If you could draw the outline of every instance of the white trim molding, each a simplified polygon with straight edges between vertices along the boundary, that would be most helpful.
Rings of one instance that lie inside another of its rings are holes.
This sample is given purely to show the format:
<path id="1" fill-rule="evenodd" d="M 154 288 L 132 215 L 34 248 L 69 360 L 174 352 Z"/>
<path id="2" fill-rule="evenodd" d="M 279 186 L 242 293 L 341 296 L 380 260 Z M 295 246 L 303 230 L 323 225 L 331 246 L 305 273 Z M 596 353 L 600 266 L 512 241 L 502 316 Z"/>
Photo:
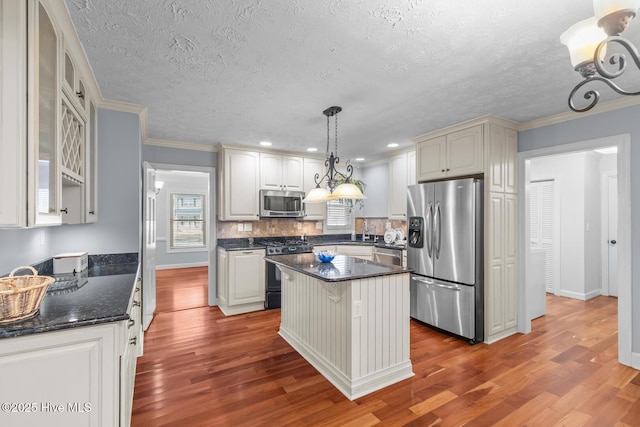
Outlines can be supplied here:
<path id="1" fill-rule="evenodd" d="M 161 139 L 149 138 L 144 138 L 144 145 L 150 145 L 171 148 L 191 150 L 199 151 L 212 152 L 218 152 L 219 148 L 216 146 L 193 143 L 186 142 L 165 140 Z"/>
<path id="2" fill-rule="evenodd" d="M 568 111 L 543 118 L 521 123 L 518 125 L 517 130 L 522 131 L 551 125 L 602 113 L 616 110 L 640 104 L 640 96 L 624 97 L 616 100 L 603 103 L 586 112 L 578 113 L 572 111 Z"/>

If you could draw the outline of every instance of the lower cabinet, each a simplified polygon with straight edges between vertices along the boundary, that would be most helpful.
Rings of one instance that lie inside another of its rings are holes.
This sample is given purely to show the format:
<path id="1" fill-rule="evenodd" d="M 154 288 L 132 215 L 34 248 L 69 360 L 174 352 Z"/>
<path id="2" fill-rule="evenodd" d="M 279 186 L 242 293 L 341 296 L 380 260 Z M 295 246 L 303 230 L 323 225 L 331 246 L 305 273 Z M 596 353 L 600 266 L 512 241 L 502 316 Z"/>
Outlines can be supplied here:
<path id="1" fill-rule="evenodd" d="M 218 248 L 218 305 L 223 314 L 230 315 L 260 310 L 264 310 L 265 292 L 265 249 L 233 251 L 228 251 Z"/>
<path id="2" fill-rule="evenodd" d="M 373 246 L 365 245 L 337 245 L 336 249 L 339 254 L 354 257 L 363 259 L 373 261 Z"/>
<path id="3" fill-rule="evenodd" d="M 138 355 L 142 331 L 139 312 L 139 291 L 132 293 L 130 304 L 130 320 L 42 333 L 0 340 L 0 377 L 3 385 L 0 389 L 0 402 L 6 402 L 10 405 L 0 413 L 0 424 L 14 427 L 39 425 L 72 427 L 103 426 L 130 426 L 136 359 Z"/>

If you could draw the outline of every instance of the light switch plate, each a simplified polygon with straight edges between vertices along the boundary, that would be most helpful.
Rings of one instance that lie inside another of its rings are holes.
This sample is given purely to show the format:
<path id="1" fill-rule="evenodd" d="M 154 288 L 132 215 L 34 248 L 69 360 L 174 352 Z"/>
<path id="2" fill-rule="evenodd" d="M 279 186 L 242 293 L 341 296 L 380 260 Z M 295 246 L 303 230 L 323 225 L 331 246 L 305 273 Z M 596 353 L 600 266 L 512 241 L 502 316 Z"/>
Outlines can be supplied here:
<path id="1" fill-rule="evenodd" d="M 244 230 L 243 225 L 242 223 L 239 223 L 237 227 L 238 229 L 238 231 L 242 231 Z"/>
<path id="2" fill-rule="evenodd" d="M 318 230 L 322 230 L 323 228 L 323 223 L 320 221 L 318 221 L 317 223 L 316 221 L 315 228 Z"/>
<path id="3" fill-rule="evenodd" d="M 252 231 L 252 224 L 250 223 L 245 223 L 244 226 L 244 231 Z"/>

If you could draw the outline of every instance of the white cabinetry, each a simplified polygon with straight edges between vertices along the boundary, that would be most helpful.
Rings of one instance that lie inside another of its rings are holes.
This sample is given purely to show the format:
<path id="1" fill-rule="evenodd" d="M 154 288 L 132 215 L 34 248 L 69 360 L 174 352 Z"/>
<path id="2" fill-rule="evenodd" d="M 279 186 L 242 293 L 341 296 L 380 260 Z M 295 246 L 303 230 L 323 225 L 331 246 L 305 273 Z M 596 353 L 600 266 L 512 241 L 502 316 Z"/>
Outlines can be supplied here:
<path id="1" fill-rule="evenodd" d="M 16 413 L 4 412 L 0 417 L 3 425 L 22 426 L 46 425 L 71 427 L 102 426 L 129 426 L 132 405 L 136 358 L 139 353 L 141 334 L 139 310 L 136 315 L 134 301 L 139 301 L 139 292 L 133 292 L 130 304 L 130 320 L 4 339 L 0 339 L 0 373 L 4 386 L 0 388 L 0 401 L 31 405 L 36 405 L 31 413 Z"/>
<path id="2" fill-rule="evenodd" d="M 406 220 L 407 198 L 407 186 L 412 185 L 416 183 L 415 166 L 416 162 L 415 157 L 415 151 L 402 153 L 393 157 L 389 160 L 389 179 L 388 206 L 389 210 L 388 215 L 389 219 L 395 219 Z"/>
<path id="3" fill-rule="evenodd" d="M 265 293 L 265 249 L 234 251 L 228 251 L 218 248 L 218 293 L 219 307 L 225 315 L 231 315 L 264 309 Z"/>
<path id="4" fill-rule="evenodd" d="M 337 245 L 336 249 L 339 254 L 354 257 L 363 259 L 373 261 L 373 246 L 367 245 Z"/>
<path id="5" fill-rule="evenodd" d="M 6 0 L 1 3 L 0 12 L 2 45 L 0 49 L 0 76 L 1 80 L 0 101 L 2 109 L 0 116 L 2 138 L 0 142 L 0 227 L 22 227 L 60 224 L 64 222 L 85 222 L 85 205 L 86 153 L 89 92 L 98 92 L 93 76 L 64 4 L 53 0 Z M 83 68 L 86 81 L 79 77 L 80 72 L 74 71 L 73 90 L 82 89 L 84 95 L 80 101 L 75 93 L 72 97 L 71 86 L 64 90 L 64 56 L 71 62 L 74 54 L 76 62 L 73 69 Z M 65 204 L 69 204 L 64 217 Z"/>
<path id="6" fill-rule="evenodd" d="M 218 214 L 220 220 L 259 220 L 259 182 L 260 160 L 259 153 L 251 151 L 223 148 L 219 156 L 220 177 L 219 181 Z"/>
<path id="7" fill-rule="evenodd" d="M 304 184 L 303 189 L 307 194 L 316 187 L 315 177 L 316 173 L 320 179 L 325 174 L 326 170 L 324 163 L 325 159 L 304 158 L 304 165 L 303 169 L 304 175 L 303 180 Z M 325 203 L 310 203 L 308 204 L 304 204 L 305 218 L 307 220 L 323 220 L 325 217 Z"/>
<path id="8" fill-rule="evenodd" d="M 260 152 L 260 189 L 282 190 L 297 191 L 303 191 L 303 157 L 287 156 L 270 153 Z"/>
<path id="9" fill-rule="evenodd" d="M 470 175 L 483 173 L 483 125 L 479 125 L 431 138 L 417 140 L 417 154 L 418 160 L 417 181 L 425 181 L 450 177 Z"/>
<path id="10" fill-rule="evenodd" d="M 515 123 L 493 116 L 487 116 L 416 138 L 418 180 L 423 181 L 484 173 L 484 284 L 485 342 L 490 343 L 516 333 L 516 264 L 517 260 L 516 243 L 517 185 L 517 135 Z"/>

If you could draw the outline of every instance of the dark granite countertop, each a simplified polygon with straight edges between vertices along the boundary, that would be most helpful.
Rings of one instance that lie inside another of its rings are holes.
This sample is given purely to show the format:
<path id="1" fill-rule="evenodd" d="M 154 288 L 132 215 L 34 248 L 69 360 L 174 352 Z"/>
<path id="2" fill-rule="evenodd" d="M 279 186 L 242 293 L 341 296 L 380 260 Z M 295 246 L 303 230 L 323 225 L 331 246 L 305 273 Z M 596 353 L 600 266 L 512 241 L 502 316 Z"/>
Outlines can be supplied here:
<path id="1" fill-rule="evenodd" d="M 133 290 L 138 266 L 138 262 L 102 265 L 94 263 L 74 281 L 74 275 L 49 275 L 56 278 L 57 282 L 51 285 L 40 306 L 39 312 L 33 317 L 19 321 L 4 323 L 0 323 L 0 339 L 45 332 L 99 324 L 124 320 L 128 320 L 127 308 Z"/>
<path id="2" fill-rule="evenodd" d="M 314 254 L 308 253 L 304 254 L 265 256 L 266 261 L 289 268 L 297 272 L 302 273 L 323 281 L 332 282 L 346 281 L 388 275 L 392 275 L 410 272 L 414 270 L 404 267 L 379 263 L 349 256 L 338 255 L 329 263 L 322 263 L 317 260 Z"/>
<path id="3" fill-rule="evenodd" d="M 377 242 L 372 239 L 363 242 L 361 238 L 352 241 L 348 235 L 324 235 L 322 236 L 308 236 L 307 239 L 310 244 L 315 245 L 359 245 L 398 249 L 400 250 L 405 249 L 406 244 L 396 245 L 389 245 L 384 242 L 383 238 L 380 237 Z M 277 238 L 256 238 L 253 245 L 249 245 L 249 240 L 245 238 L 227 239 L 219 239 L 217 243 L 217 247 L 229 251 L 251 250 L 258 249 L 264 249 L 266 247 L 255 242 L 270 239 L 275 240 L 296 239 L 296 235 Z"/>

